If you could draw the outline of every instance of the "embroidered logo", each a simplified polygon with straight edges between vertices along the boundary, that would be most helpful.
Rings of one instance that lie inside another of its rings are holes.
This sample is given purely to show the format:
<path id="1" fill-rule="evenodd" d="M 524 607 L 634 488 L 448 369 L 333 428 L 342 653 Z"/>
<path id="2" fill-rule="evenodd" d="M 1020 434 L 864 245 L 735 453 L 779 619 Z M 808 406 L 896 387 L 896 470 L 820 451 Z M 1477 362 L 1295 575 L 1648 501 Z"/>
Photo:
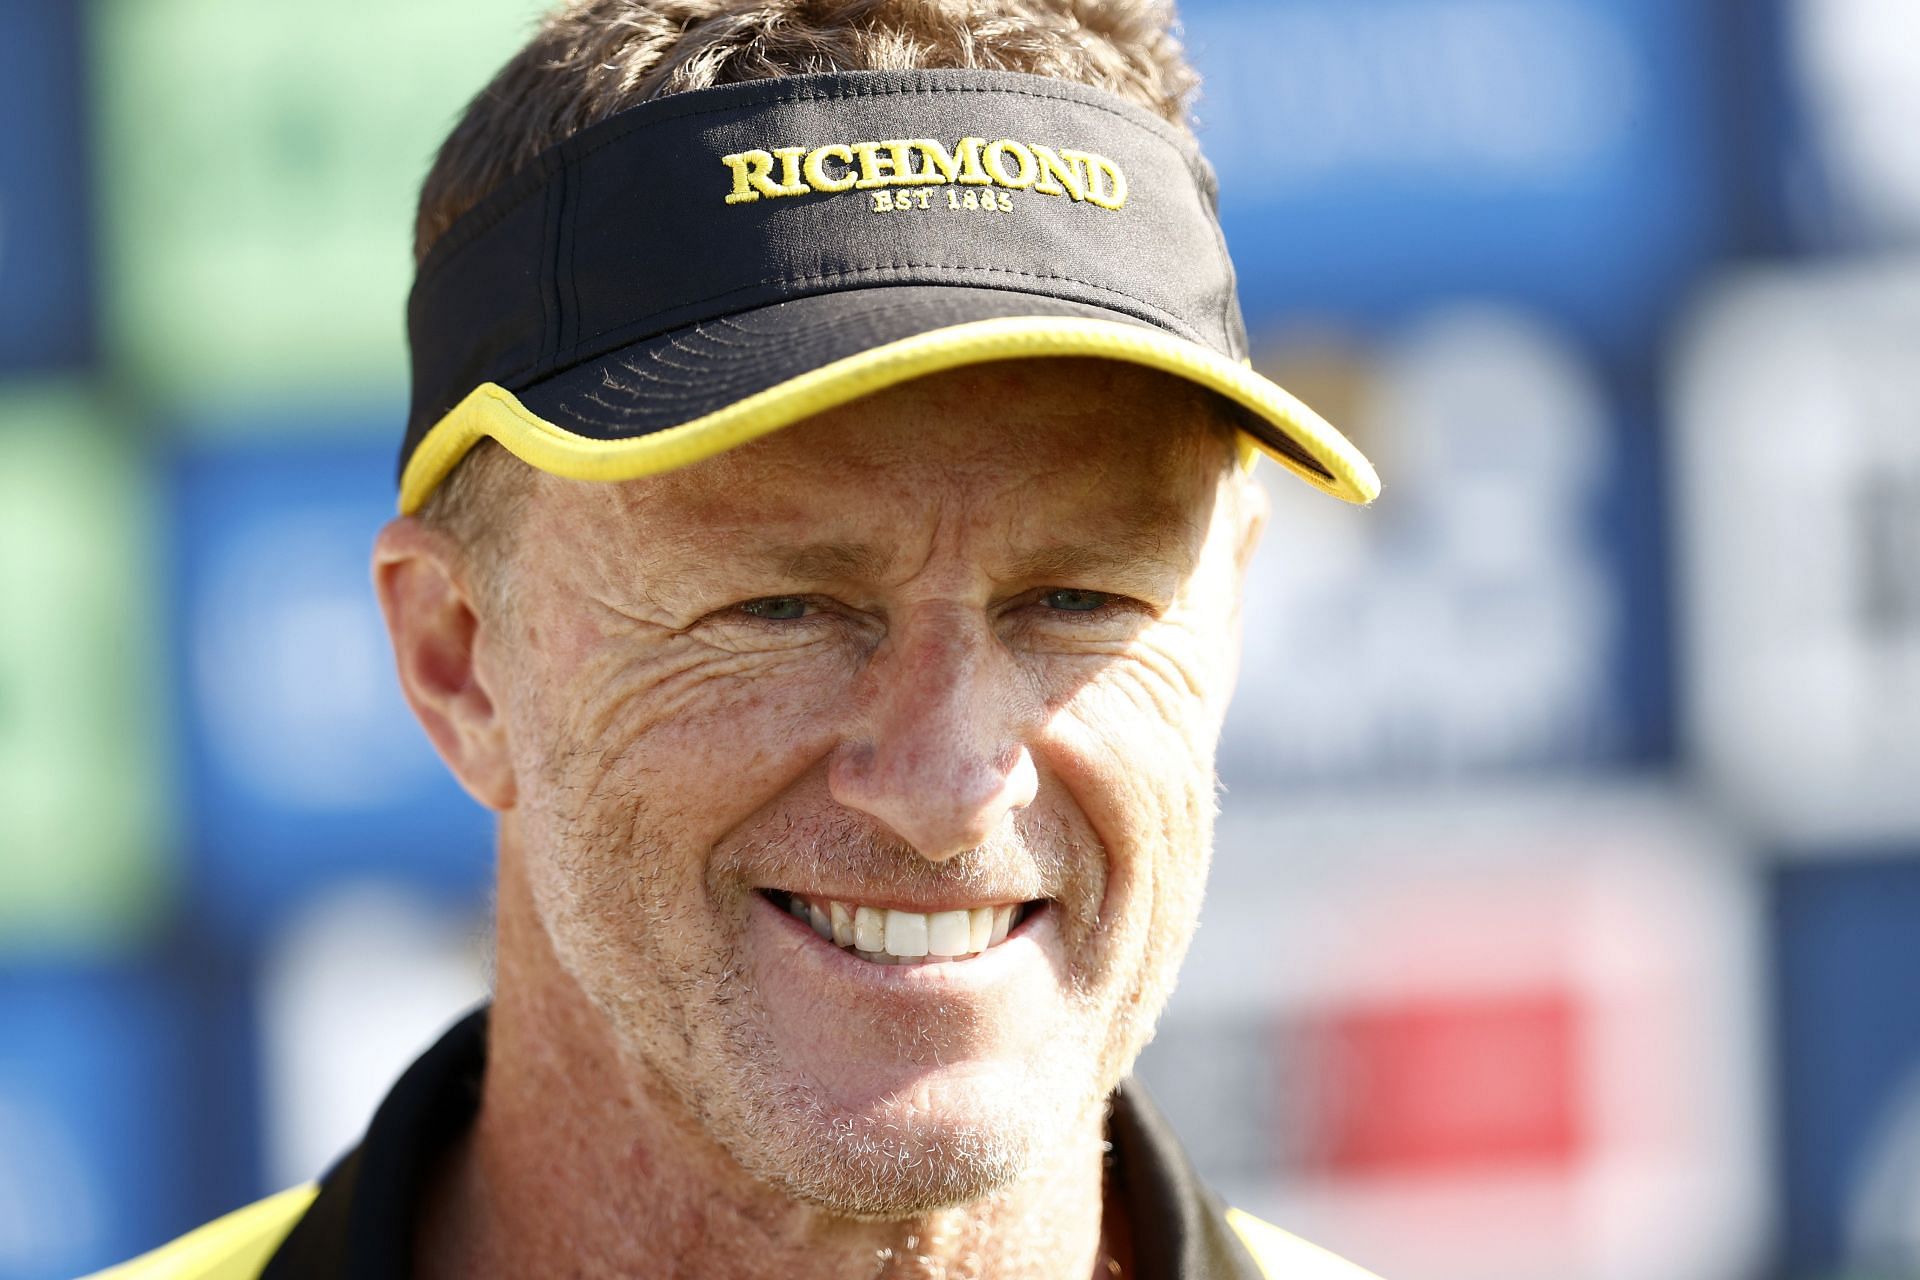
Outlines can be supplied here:
<path id="1" fill-rule="evenodd" d="M 729 205 L 821 192 L 876 191 L 876 210 L 887 195 L 887 203 L 904 209 L 907 193 L 888 190 L 946 185 L 1032 192 L 1112 210 L 1123 208 L 1129 189 L 1125 172 L 1112 160 L 1093 153 L 1004 139 L 961 138 L 951 149 L 935 139 L 907 139 L 751 150 L 720 157 L 732 175 L 732 186 L 724 201 Z M 997 193 L 968 194 L 968 204 L 992 208 Z M 1001 209 L 1008 209 L 1008 196 L 998 194 Z"/>

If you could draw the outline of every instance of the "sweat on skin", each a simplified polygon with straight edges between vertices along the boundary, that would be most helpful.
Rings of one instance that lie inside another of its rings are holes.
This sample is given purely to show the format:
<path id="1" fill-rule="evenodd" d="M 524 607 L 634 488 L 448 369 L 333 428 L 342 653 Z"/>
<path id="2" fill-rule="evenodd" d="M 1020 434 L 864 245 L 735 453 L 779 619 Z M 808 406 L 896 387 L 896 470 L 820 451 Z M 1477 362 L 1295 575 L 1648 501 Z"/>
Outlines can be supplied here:
<path id="1" fill-rule="evenodd" d="M 419 1247 L 435 1275 L 526 1274 L 559 1241 L 592 1271 L 741 1276 L 1084 1275 L 1125 1254 L 1125 1226 L 1102 1208 L 1104 1103 L 1149 1035 L 1191 934 L 1210 851 L 1214 744 L 1237 662 L 1238 588 L 1264 511 L 1206 394 L 1151 372 L 1089 361 L 1028 361 L 946 373 L 878 394 L 677 472 L 606 486 L 531 474 L 497 591 L 480 591 L 455 547 L 412 519 L 383 532 L 375 570 L 408 697 L 457 776 L 500 815 L 500 945 L 491 1055 L 479 1121 L 440 1177 Z M 914 915 L 1018 905 L 1025 917 L 1002 941 L 958 959 L 886 965 L 823 936 L 791 911 L 792 897 Z"/>

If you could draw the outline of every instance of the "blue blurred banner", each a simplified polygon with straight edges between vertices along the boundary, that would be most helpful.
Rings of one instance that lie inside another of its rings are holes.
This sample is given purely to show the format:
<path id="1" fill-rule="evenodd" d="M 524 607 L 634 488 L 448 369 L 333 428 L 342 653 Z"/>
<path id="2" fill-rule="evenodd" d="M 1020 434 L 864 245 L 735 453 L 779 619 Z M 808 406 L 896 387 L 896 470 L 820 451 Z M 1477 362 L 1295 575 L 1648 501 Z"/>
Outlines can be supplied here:
<path id="1" fill-rule="evenodd" d="M 1920 966 L 1914 963 L 1915 920 L 1920 920 L 1920 859 L 1887 858 L 1800 865 L 1777 873 L 1772 886 L 1776 991 L 1775 1053 L 1778 1061 L 1785 1260 L 1796 1274 L 1827 1274 L 1846 1263 L 1863 1275 L 1920 1275 Z"/>
<path id="2" fill-rule="evenodd" d="M 153 1247 L 182 1226 L 194 1173 L 192 1119 L 181 1046 L 186 1030 L 157 985 L 122 973 L 87 971 L 0 971 L 0 1213 L 0 1280 L 57 1280 L 90 1271 Z"/>
<path id="3" fill-rule="evenodd" d="M 1714 5 L 1695 0 L 1192 0 L 1184 7 L 1189 43 L 1206 81 L 1199 107 L 1202 140 L 1221 175 L 1224 217 L 1251 322 L 1324 317 L 1363 324 L 1388 323 L 1448 297 L 1490 297 L 1535 307 L 1607 351 L 1639 352 L 1720 242 L 1721 180 L 1716 154 Z"/>
<path id="4" fill-rule="evenodd" d="M 213 918 L 246 936 L 270 928 L 293 906 L 325 886 L 360 877 L 380 877 L 461 902 L 478 901 L 491 877 L 490 818 L 450 780 L 403 701 L 369 581 L 369 555 L 375 533 L 393 513 L 392 450 L 336 425 L 332 431 L 290 426 L 286 442 L 207 445 L 178 459 L 171 480 L 176 569 L 172 599 L 187 836 L 199 900 Z"/>
<path id="5" fill-rule="evenodd" d="M 82 6 L 67 0 L 12 0 L 0 5 L 0 373 L 70 367 L 91 356 L 93 318 L 87 130 L 80 65 Z"/>
<path id="6" fill-rule="evenodd" d="M 1285 354 L 1269 370 L 1361 439 L 1388 479 L 1388 496 L 1370 510 L 1313 502 L 1275 470 L 1271 524 L 1249 572 L 1240 690 L 1229 712 L 1219 758 L 1228 785 L 1257 787 L 1647 764 L 1660 761 L 1670 739 L 1664 562 L 1653 509 L 1658 477 L 1647 426 L 1614 401 L 1600 369 L 1574 341 L 1530 311 L 1483 305 L 1436 307 L 1389 337 L 1337 357 Z"/>

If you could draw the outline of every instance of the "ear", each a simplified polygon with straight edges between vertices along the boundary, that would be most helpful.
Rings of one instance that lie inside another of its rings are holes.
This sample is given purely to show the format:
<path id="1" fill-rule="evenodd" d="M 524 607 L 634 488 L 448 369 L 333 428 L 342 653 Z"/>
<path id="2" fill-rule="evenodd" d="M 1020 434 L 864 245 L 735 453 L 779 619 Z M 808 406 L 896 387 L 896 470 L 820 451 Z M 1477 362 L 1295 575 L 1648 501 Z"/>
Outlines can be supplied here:
<path id="1" fill-rule="evenodd" d="M 475 655 L 483 623 L 459 547 L 443 534 L 408 516 L 386 524 L 375 542 L 372 575 L 407 700 L 439 754 L 465 789 L 480 803 L 496 811 L 511 809 L 517 797 L 509 744 L 498 703 L 487 687 Z"/>
<path id="2" fill-rule="evenodd" d="M 1267 489 L 1252 467 L 1239 469 L 1231 480 L 1237 527 L 1236 561 L 1243 588 L 1245 578 L 1271 514 L 1271 500 Z"/>
<path id="3" fill-rule="evenodd" d="M 1232 678 L 1228 684 L 1229 693 L 1238 678 L 1244 647 L 1243 619 L 1250 567 L 1271 514 L 1271 500 L 1266 487 L 1252 467 L 1237 467 L 1223 485 L 1227 491 L 1224 496 L 1230 503 L 1235 565 L 1232 587 L 1231 620 L 1228 630 Z"/>

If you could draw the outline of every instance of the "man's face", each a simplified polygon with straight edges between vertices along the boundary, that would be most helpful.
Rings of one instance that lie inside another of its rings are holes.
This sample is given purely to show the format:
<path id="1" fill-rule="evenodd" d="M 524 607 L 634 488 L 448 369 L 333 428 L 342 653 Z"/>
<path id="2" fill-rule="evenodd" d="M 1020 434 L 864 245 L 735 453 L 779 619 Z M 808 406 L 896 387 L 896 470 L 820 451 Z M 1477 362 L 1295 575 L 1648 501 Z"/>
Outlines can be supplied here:
<path id="1" fill-rule="evenodd" d="M 1117 365 L 1051 360 L 968 369 L 898 387 L 680 471 L 612 486 L 538 478 L 516 533 L 507 616 L 483 621 L 481 647 L 507 723 L 518 796 L 506 837 L 559 962 L 600 1010 L 638 1083 L 685 1108 L 716 1144 L 753 1175 L 841 1213 L 896 1216 L 982 1196 L 1097 1131 L 1099 1109 L 1150 1034 L 1192 930 L 1209 857 L 1215 740 L 1233 676 L 1240 569 L 1260 517 L 1204 395 L 1170 379 Z M 961 958 L 899 965 L 861 954 L 877 936 L 912 951 L 916 923 L 985 908 L 1020 914 L 1005 940 Z M 793 914 L 795 901 L 861 918 L 868 932 L 847 948 Z"/>

